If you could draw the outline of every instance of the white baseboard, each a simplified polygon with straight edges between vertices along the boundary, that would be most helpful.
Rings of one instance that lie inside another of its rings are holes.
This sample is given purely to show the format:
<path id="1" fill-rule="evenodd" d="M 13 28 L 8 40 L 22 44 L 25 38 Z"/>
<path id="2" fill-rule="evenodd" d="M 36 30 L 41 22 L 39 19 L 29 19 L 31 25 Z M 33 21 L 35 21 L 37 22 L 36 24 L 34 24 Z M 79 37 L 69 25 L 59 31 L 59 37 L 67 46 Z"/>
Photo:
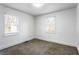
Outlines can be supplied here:
<path id="1" fill-rule="evenodd" d="M 52 40 L 45 39 L 40 37 L 37 37 L 37 39 L 43 40 L 51 42 L 59 43 L 60 44 L 66 45 L 74 47 L 76 47 L 76 45 L 70 44 L 68 44 L 62 41 L 60 42 Z"/>
<path id="2" fill-rule="evenodd" d="M 23 41 L 12 44 L 8 44 L 1 47 L 0 46 L 0 50 L 2 50 L 10 47 L 13 46 L 20 44 L 26 41 L 32 40 L 34 38 L 29 39 L 24 41 Z"/>

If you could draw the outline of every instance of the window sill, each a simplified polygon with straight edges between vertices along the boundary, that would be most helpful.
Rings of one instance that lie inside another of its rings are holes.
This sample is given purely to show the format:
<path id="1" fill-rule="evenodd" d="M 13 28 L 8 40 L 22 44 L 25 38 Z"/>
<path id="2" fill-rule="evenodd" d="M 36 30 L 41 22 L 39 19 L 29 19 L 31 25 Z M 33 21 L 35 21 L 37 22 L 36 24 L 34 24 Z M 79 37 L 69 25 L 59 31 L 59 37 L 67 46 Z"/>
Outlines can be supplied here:
<path id="1" fill-rule="evenodd" d="M 5 33 L 5 37 L 10 36 L 15 36 L 19 33 Z"/>

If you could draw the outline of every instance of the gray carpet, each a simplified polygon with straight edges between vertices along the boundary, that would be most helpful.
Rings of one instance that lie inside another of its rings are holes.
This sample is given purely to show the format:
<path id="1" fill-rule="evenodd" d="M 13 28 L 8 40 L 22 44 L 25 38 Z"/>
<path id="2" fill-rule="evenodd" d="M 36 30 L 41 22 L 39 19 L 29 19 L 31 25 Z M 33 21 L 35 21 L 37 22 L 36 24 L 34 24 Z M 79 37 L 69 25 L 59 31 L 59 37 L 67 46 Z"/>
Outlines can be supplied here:
<path id="1" fill-rule="evenodd" d="M 77 51 L 76 47 L 73 47 L 60 44 L 52 42 L 49 42 L 37 39 L 32 39 L 34 40 L 31 40 L 27 42 L 25 42 L 21 44 L 19 44 L 15 46 L 5 49 L 0 51 L 0 54 L 7 55 L 78 55 L 78 51 Z"/>

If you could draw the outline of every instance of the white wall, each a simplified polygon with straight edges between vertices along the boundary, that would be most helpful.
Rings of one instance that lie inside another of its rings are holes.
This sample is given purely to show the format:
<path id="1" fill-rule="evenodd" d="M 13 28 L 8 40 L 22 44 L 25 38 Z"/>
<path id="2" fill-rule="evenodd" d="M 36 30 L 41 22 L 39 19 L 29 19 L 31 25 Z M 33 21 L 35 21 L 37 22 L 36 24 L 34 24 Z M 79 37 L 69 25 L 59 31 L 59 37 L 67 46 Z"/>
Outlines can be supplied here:
<path id="1" fill-rule="evenodd" d="M 79 4 L 77 4 L 77 46 L 79 52 Z"/>
<path id="2" fill-rule="evenodd" d="M 26 14 L 23 13 L 12 9 L 10 9 L 6 7 L 4 7 L 0 5 L 0 49 L 3 49 L 7 47 L 15 45 L 19 43 L 22 43 L 23 42 L 31 39 L 34 38 L 34 20 L 33 16 Z M 19 21 L 19 27 L 18 25 L 19 33 L 18 34 L 11 36 L 3 36 L 5 35 L 4 32 L 4 14 L 7 13 L 8 13 L 17 17 L 18 17 Z"/>
<path id="3" fill-rule="evenodd" d="M 73 9 L 69 9 L 61 11 L 58 12 L 45 15 L 43 15 L 36 17 L 36 38 L 37 38 L 45 40 L 59 43 L 68 45 L 73 46 L 77 45 L 76 44 L 76 8 L 71 8 Z M 47 18 L 52 16 L 56 16 L 56 34 L 51 34 L 47 33 L 45 27 L 46 29 L 46 22 L 48 19 Z"/>
<path id="4" fill-rule="evenodd" d="M 31 16 L 32 15 L 25 14 L 21 12 L 11 9 L 10 9 L 6 7 L 4 7 L 0 5 L 0 49 L 3 49 L 17 44 L 21 43 L 25 41 L 27 41 L 34 38 L 34 37 L 37 38 L 45 40 L 59 43 L 68 45 L 75 46 L 76 44 L 76 8 L 69 9 L 54 13 L 52 13 L 47 15 L 43 15 L 36 17 L 36 20 L 35 18 L 34 20 L 35 17 Z M 20 32 L 16 35 L 10 36 L 4 36 L 4 16 L 2 16 L 6 13 L 8 13 L 18 17 L 19 21 L 19 27 L 18 25 L 19 31 Z M 46 23 L 47 19 L 49 16 L 56 16 L 56 34 L 48 34 L 45 30 Z"/>

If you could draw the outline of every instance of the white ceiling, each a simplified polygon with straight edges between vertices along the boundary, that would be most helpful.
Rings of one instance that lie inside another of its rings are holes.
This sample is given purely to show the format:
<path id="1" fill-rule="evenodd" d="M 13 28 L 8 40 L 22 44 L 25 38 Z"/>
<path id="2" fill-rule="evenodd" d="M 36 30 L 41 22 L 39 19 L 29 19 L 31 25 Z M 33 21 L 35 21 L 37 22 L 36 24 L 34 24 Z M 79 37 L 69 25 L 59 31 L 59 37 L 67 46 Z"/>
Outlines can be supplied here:
<path id="1" fill-rule="evenodd" d="M 44 14 L 52 12 L 56 12 L 56 11 L 68 8 L 71 8 L 76 6 L 76 3 L 45 3 L 45 5 L 43 7 L 39 8 L 34 7 L 31 3 L 6 3 L 2 5 L 4 5 L 8 6 L 8 7 L 16 9 L 30 14 L 35 16 L 38 15 Z"/>

